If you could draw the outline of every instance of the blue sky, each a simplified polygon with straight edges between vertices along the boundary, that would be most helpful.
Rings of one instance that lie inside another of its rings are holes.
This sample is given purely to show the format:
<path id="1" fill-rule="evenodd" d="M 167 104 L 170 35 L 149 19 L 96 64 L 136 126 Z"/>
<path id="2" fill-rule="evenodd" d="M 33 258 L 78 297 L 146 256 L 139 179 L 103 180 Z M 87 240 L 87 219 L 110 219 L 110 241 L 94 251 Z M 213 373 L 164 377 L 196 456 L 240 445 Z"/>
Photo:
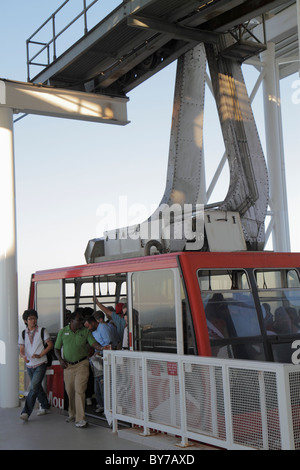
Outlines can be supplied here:
<path id="1" fill-rule="evenodd" d="M 139 202 L 151 211 L 151 207 L 158 205 L 164 192 L 168 158 L 176 64 L 172 65 L 129 94 L 128 115 L 131 124 L 123 127 L 35 116 L 29 116 L 15 124 L 15 163 L 16 173 L 19 303 L 21 312 L 27 307 L 28 289 L 31 273 L 37 270 L 61 266 L 84 264 L 84 253 L 88 240 L 99 235 L 99 207 L 103 204 L 113 204 L 117 209 L 120 204 L 120 198 L 127 199 L 128 207 Z M 11 0 L 7 2 L 2 2 L 0 25 L 0 78 L 27 81 L 26 58 L 26 39 L 62 4 L 62 0 L 43 1 L 39 0 Z M 300 243 L 298 219 L 298 176 L 300 139 L 299 126 L 300 103 L 295 101 L 295 86 L 300 76 L 294 75 L 281 83 L 284 136 L 292 249 L 300 252 Z M 207 161 L 207 180 L 208 184 L 223 152 L 223 142 L 213 106 L 209 106 L 208 124 L 205 139 L 205 153 Z M 253 107 L 264 148 L 261 95 L 258 96 Z M 219 186 L 214 199 L 219 200 L 227 191 L 226 176 L 223 184 Z M 107 9 L 117 5 L 119 1 L 104 0 L 98 3 Z M 251 67 L 245 72 L 250 85 L 255 74 Z M 83 0 L 72 0 L 75 10 L 78 12 Z M 120 226 L 123 220 L 120 213 Z"/>

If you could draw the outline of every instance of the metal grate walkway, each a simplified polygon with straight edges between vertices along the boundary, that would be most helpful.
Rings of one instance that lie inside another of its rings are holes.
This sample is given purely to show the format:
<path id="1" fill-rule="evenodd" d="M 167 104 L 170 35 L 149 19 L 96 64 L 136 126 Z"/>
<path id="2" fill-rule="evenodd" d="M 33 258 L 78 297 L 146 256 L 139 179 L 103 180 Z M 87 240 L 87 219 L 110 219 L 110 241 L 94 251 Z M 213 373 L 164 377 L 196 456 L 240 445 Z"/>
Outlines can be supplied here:
<path id="1" fill-rule="evenodd" d="M 295 1 L 263 0 L 252 2 L 245 0 L 183 0 L 109 0 L 80 0 L 82 6 L 76 12 L 74 0 L 66 0 L 41 26 L 27 41 L 27 55 L 28 81 L 83 91 L 103 93 L 122 96 L 201 42 L 214 43 L 220 34 L 230 30 L 240 24 L 275 8 L 283 8 L 295 3 Z M 61 24 L 61 16 L 66 17 L 67 8 L 73 13 L 67 24 Z M 105 9 L 109 5 L 116 8 L 107 13 Z M 67 49 L 61 49 L 61 43 L 70 45 Z"/>

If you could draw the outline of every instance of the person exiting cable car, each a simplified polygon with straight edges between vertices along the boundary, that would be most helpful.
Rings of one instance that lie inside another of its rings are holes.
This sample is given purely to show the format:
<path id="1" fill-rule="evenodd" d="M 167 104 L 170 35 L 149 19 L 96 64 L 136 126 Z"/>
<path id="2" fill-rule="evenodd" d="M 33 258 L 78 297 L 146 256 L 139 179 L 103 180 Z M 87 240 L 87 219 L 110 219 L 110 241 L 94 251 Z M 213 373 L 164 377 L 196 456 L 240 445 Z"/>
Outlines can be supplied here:
<path id="1" fill-rule="evenodd" d="M 26 399 L 25 404 L 20 416 L 20 419 L 27 421 L 33 410 L 37 398 L 41 406 L 38 415 L 44 415 L 50 407 L 46 394 L 42 386 L 42 382 L 46 373 L 47 365 L 47 353 L 53 349 L 53 344 L 47 331 L 37 325 L 38 313 L 33 309 L 24 311 L 23 318 L 26 328 L 19 336 L 20 355 L 24 360 L 26 364 L 28 374 L 31 380 L 30 389 Z"/>

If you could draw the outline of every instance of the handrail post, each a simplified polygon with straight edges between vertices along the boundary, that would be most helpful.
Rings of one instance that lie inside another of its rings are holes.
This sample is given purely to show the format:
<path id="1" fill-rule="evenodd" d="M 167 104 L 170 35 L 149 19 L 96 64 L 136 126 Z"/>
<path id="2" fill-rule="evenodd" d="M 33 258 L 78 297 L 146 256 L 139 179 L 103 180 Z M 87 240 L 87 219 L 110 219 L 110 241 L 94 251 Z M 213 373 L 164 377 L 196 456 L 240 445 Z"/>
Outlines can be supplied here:
<path id="1" fill-rule="evenodd" d="M 87 13 L 86 0 L 83 0 L 83 4 L 84 16 L 84 34 L 87 34 L 88 30 L 87 23 Z"/>
<path id="2" fill-rule="evenodd" d="M 52 17 L 52 23 L 53 39 L 53 60 L 56 60 L 56 41 L 55 24 L 55 14 L 53 14 Z"/>
<path id="3" fill-rule="evenodd" d="M 181 430 L 180 434 L 181 438 L 181 447 L 186 447 L 189 445 L 187 435 L 186 436 L 187 430 L 187 416 L 185 396 L 186 396 L 185 385 L 185 361 L 178 358 L 177 366 L 178 368 L 179 391 L 179 397 L 181 425 Z"/>
<path id="4" fill-rule="evenodd" d="M 47 60 L 49 66 L 50 64 L 50 46 L 48 43 L 47 48 Z"/>
<path id="5" fill-rule="evenodd" d="M 112 354 L 111 355 L 111 383 L 112 391 L 111 389 L 112 403 L 112 419 L 113 417 L 112 426 L 112 431 L 115 435 L 118 431 L 118 420 L 116 419 L 117 407 L 117 403 L 116 376 L 116 356 Z"/>
<path id="6" fill-rule="evenodd" d="M 150 436 L 150 430 L 148 426 L 149 418 L 149 412 L 148 391 L 148 386 L 147 365 L 147 358 L 146 356 L 142 356 L 142 383 L 143 388 L 142 392 L 143 396 L 143 436 Z"/>
<path id="7" fill-rule="evenodd" d="M 230 379 L 230 375 L 229 366 L 226 362 L 222 366 L 222 381 L 223 385 L 224 403 L 225 424 L 226 436 L 226 441 L 225 439 L 227 449 L 232 449 L 234 444 L 233 429 L 232 417 L 231 400 Z"/>
<path id="8" fill-rule="evenodd" d="M 293 426 L 293 416 L 292 412 L 291 399 L 289 377 L 289 373 L 290 369 L 287 365 L 282 365 L 282 367 L 277 370 L 276 378 L 277 382 L 278 407 L 280 427 L 281 439 L 281 446 L 282 450 L 295 450 L 295 446 Z"/>
<path id="9" fill-rule="evenodd" d="M 29 51 L 29 40 L 27 40 L 26 43 L 27 59 L 27 80 L 29 83 L 30 79 L 30 68 Z"/>

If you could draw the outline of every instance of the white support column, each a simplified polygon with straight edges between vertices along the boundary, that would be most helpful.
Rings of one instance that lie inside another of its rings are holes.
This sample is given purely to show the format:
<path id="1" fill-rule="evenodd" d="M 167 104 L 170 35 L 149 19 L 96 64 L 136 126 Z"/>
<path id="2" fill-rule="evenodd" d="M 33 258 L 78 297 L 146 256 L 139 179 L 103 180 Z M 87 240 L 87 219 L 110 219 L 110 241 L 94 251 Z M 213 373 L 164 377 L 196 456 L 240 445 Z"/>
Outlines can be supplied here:
<path id="1" fill-rule="evenodd" d="M 274 251 L 286 252 L 290 251 L 290 244 L 288 214 L 285 167 L 282 137 L 281 112 L 279 81 L 275 58 L 275 47 L 274 43 L 268 43 L 268 49 L 262 53 L 261 57 L 265 70 L 265 74 L 263 82 L 265 121 L 266 145 L 270 187 L 270 201 L 273 208 L 273 214 L 274 228 L 272 234 Z"/>
<path id="2" fill-rule="evenodd" d="M 13 109 L 0 106 L 0 215 L 1 219 L 0 240 L 0 407 L 7 408 L 18 406 L 18 394 L 19 390 L 18 377 L 18 347 L 17 343 L 18 333 L 18 297 L 17 274 L 16 245 L 15 200 L 14 152 L 13 135 Z"/>

